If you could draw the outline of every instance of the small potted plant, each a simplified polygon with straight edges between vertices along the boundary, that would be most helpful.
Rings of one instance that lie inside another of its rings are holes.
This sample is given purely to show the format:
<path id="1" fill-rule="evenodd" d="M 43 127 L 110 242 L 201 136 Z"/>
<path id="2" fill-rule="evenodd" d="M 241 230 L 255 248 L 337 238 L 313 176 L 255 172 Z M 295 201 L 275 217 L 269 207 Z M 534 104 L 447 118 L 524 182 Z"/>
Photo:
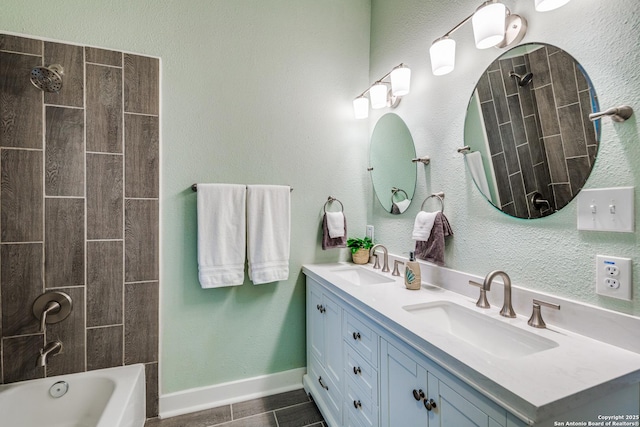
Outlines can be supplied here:
<path id="1" fill-rule="evenodd" d="M 368 236 L 363 238 L 349 238 L 347 241 L 347 245 L 350 249 L 352 254 L 352 259 L 355 264 L 364 264 L 368 263 L 369 259 L 369 253 L 370 249 L 373 245 L 372 241 Z"/>

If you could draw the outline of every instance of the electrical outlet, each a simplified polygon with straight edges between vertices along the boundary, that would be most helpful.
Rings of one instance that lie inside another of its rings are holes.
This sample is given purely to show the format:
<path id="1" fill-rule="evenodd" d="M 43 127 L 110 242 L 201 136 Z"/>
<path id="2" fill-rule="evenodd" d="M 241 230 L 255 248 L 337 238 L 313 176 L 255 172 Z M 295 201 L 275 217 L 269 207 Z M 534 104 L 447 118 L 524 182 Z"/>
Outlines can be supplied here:
<path id="1" fill-rule="evenodd" d="M 632 260 L 628 258 L 624 258 L 596 255 L 596 293 L 600 295 L 626 300 L 632 300 Z"/>
<path id="2" fill-rule="evenodd" d="M 373 242 L 374 238 L 374 226 L 372 225 L 367 225 L 366 228 L 366 236 L 369 237 Z"/>

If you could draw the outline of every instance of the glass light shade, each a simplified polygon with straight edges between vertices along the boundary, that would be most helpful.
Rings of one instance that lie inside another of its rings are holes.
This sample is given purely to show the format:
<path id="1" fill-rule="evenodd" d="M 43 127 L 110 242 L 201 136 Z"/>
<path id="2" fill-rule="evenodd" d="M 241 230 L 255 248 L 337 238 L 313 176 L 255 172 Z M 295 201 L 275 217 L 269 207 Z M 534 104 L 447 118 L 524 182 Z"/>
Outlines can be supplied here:
<path id="1" fill-rule="evenodd" d="M 356 119 L 364 119 L 368 117 L 369 102 L 368 98 L 362 96 L 359 97 L 354 99 L 353 103 L 354 113 Z"/>
<path id="2" fill-rule="evenodd" d="M 535 7 L 536 11 L 542 12 L 549 11 L 556 9 L 568 3 L 571 0 L 535 0 Z"/>
<path id="3" fill-rule="evenodd" d="M 484 5 L 477 9 L 472 18 L 473 29 L 476 46 L 479 49 L 486 49 L 494 46 L 498 44 L 504 39 L 506 22 L 506 6 L 501 3 L 490 3 Z"/>
<path id="4" fill-rule="evenodd" d="M 371 107 L 374 109 L 378 109 L 383 108 L 387 106 L 387 97 L 388 89 L 386 85 L 381 83 L 379 83 L 372 86 L 369 90 L 370 97 L 371 101 Z"/>
<path id="5" fill-rule="evenodd" d="M 393 96 L 403 96 L 409 93 L 410 89 L 410 85 L 411 69 L 403 65 L 395 68 L 391 71 L 390 76 L 392 92 Z"/>
<path id="6" fill-rule="evenodd" d="M 447 37 L 443 37 L 434 41 L 429 49 L 432 69 L 432 73 L 437 76 L 448 74 L 455 68 L 455 52 L 456 44 L 454 40 Z"/>

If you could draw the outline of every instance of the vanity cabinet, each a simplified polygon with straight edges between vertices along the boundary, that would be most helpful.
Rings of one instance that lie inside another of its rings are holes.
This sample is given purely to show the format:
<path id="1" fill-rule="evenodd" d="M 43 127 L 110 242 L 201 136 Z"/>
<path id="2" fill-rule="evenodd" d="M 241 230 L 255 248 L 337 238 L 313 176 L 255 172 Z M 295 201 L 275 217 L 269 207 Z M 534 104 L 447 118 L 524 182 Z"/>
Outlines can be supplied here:
<path id="1" fill-rule="evenodd" d="M 455 377 L 372 320 L 313 278 L 307 277 L 307 348 L 308 372 L 304 379 L 305 388 L 310 392 L 330 427 L 396 427 L 400 426 L 423 427 L 500 427 L 520 426 L 520 422 L 510 417 L 515 423 L 507 421 L 507 411 L 464 384 Z"/>

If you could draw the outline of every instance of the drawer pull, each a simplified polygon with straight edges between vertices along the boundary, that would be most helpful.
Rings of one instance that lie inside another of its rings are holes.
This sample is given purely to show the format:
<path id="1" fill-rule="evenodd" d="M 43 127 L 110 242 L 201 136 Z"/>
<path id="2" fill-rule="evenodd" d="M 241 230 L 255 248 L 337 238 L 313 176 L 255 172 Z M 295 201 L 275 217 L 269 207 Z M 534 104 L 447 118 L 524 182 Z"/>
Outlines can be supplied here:
<path id="1" fill-rule="evenodd" d="M 419 401 L 425 398 L 425 395 L 422 389 L 418 390 L 420 391 L 414 389 L 413 391 L 413 395 L 416 401 Z"/>
<path id="2" fill-rule="evenodd" d="M 353 332 L 353 338 L 354 340 L 358 340 L 361 339 L 361 334 L 358 332 Z"/>
<path id="3" fill-rule="evenodd" d="M 353 403 L 355 408 L 357 409 L 361 409 L 362 407 L 361 401 L 360 400 L 356 401 L 354 399 Z"/>
<path id="4" fill-rule="evenodd" d="M 436 402 L 432 399 L 428 399 L 428 401 L 425 397 L 424 401 L 424 405 L 427 411 L 431 411 L 433 409 L 437 407 Z"/>
<path id="5" fill-rule="evenodd" d="M 328 386 L 325 385 L 322 380 L 321 375 L 318 379 L 319 382 L 323 389 L 327 390 L 327 391 L 329 390 Z"/>
<path id="6" fill-rule="evenodd" d="M 359 367 L 355 367 L 354 365 L 353 370 L 354 374 L 357 375 L 362 373 L 361 368 Z"/>

